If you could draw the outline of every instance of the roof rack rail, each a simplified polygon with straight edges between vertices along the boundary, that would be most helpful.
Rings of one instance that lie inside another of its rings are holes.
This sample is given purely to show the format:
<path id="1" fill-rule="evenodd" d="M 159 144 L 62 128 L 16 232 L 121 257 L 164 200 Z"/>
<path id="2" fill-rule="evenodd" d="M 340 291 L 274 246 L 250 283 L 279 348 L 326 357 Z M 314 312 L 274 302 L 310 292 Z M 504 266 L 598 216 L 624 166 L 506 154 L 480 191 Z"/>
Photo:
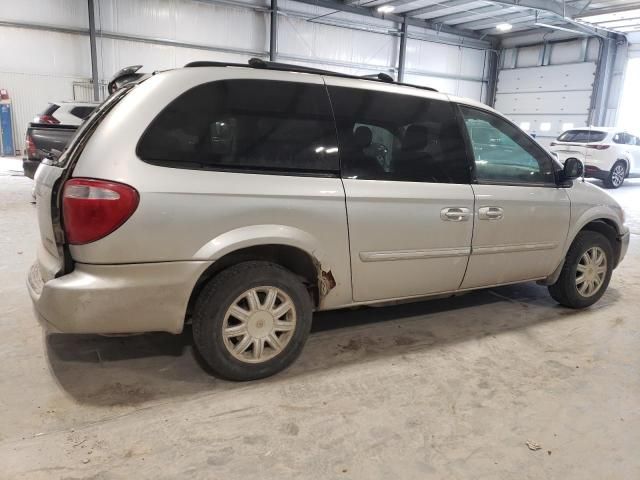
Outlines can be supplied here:
<path id="1" fill-rule="evenodd" d="M 344 78 L 361 79 L 412 87 L 430 91 L 437 92 L 435 88 L 404 83 L 395 81 L 391 76 L 383 72 L 361 76 L 346 74 L 322 69 L 278 62 L 267 61 L 259 58 L 254 57 L 249 59 L 248 64 L 220 62 L 212 61 L 196 61 L 185 64 L 185 68 L 200 67 L 209 67 L 213 66 L 220 67 L 249 67 L 261 69 L 307 73 L 313 73 L 323 75 L 327 75 Z"/>

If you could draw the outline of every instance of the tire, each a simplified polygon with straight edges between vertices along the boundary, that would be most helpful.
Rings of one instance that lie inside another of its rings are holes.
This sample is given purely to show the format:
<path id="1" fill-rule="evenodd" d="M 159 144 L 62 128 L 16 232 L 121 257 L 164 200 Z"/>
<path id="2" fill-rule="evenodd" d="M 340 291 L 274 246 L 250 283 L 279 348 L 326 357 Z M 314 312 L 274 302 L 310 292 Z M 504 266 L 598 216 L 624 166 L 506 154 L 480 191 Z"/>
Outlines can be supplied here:
<path id="1" fill-rule="evenodd" d="M 219 273 L 204 286 L 197 298 L 192 319 L 194 343 L 203 359 L 216 375 L 229 380 L 244 381 L 268 377 L 286 368 L 299 356 L 310 332 L 313 306 L 311 296 L 299 278 L 291 272 L 276 264 L 264 261 L 252 261 L 237 264 Z M 230 310 L 234 304 L 235 308 L 233 314 Z M 273 308 L 266 308 L 270 302 Z M 287 311 L 278 316 L 279 311 Z"/>
<path id="2" fill-rule="evenodd" d="M 548 287 L 549 292 L 553 299 L 562 305 L 570 308 L 579 309 L 589 307 L 599 300 L 607 289 L 612 273 L 614 261 L 612 246 L 606 237 L 598 232 L 582 231 L 576 237 L 568 252 L 560 275 L 556 283 Z M 606 263 L 605 270 L 598 288 L 593 292 L 581 293 L 580 289 L 584 287 L 585 283 L 578 284 L 577 280 L 579 264 L 584 268 L 583 257 L 588 252 L 593 252 L 598 250 L 604 254 Z"/>
<path id="3" fill-rule="evenodd" d="M 606 188 L 613 189 L 619 188 L 623 183 L 627 175 L 626 163 L 622 160 L 618 160 L 612 167 L 610 171 L 603 181 Z"/>

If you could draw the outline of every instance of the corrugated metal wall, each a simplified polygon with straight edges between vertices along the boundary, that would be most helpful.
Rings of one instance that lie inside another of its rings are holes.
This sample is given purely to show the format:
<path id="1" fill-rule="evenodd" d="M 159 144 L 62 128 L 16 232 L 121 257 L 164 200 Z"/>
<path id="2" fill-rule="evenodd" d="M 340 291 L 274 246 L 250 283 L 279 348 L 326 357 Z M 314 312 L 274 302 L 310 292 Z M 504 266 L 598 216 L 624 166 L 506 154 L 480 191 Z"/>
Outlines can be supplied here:
<path id="1" fill-rule="evenodd" d="M 1 27 L 0 32 L 0 43 L 3 47 L 0 57 L 0 87 L 8 90 L 13 105 L 14 119 L 14 143 L 17 149 L 23 150 L 23 146 L 26 124 L 51 101 L 72 99 L 74 81 L 85 80 L 90 77 L 89 44 L 87 38 L 79 35 L 14 28 Z M 70 23 L 77 22 L 74 10 L 68 19 Z M 52 19 L 62 22 L 65 20 L 53 15 Z M 15 17 L 17 10 L 11 10 Z"/>
<path id="2" fill-rule="evenodd" d="M 233 0 L 237 5 L 224 5 L 192 0 L 95 0 L 99 80 L 104 83 L 121 67 L 142 63 L 146 71 L 178 67 L 194 60 L 210 60 L 244 62 L 252 56 L 268 57 L 270 20 L 267 0 Z M 338 12 L 289 0 L 279 0 L 278 60 L 355 74 L 366 74 L 382 71 L 396 75 L 399 48 L 398 25 L 385 20 Z M 0 27 L 0 44 L 6 46 L 0 58 L 0 88 L 8 88 L 14 104 L 17 146 L 22 147 L 26 123 L 51 101 L 86 97 L 86 88 L 72 85 L 89 82 L 91 77 L 89 39 L 86 33 L 62 33 L 22 28 Z M 456 37 L 410 26 L 406 60 L 405 82 L 432 86 L 445 92 L 484 100 L 487 74 L 485 50 L 446 44 L 459 41 Z M 0 12 L 0 20 L 43 24 L 88 30 L 87 0 L 23 0 Z M 139 39 L 109 38 L 114 35 L 144 37 Z M 196 44 L 188 47 L 177 44 Z"/>

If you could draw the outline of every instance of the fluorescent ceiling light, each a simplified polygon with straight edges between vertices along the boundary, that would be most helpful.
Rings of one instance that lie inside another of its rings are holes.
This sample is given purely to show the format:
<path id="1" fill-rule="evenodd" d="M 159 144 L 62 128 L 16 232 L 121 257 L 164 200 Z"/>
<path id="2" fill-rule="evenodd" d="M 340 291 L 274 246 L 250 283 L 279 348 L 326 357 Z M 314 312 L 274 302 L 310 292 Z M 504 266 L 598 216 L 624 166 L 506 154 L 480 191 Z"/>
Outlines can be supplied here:
<path id="1" fill-rule="evenodd" d="M 500 23 L 496 25 L 496 29 L 501 32 L 506 32 L 511 30 L 513 26 L 509 23 Z"/>
<path id="2" fill-rule="evenodd" d="M 540 125 L 540 130 L 543 131 L 550 131 L 551 127 L 551 123 L 549 122 L 542 122 Z"/>
<path id="3" fill-rule="evenodd" d="M 389 13 L 395 10 L 395 6 L 391 5 L 383 5 L 377 8 L 378 13 L 379 12 L 382 13 Z"/>
<path id="4" fill-rule="evenodd" d="M 530 122 L 521 122 L 520 124 L 520 128 L 525 131 L 529 131 L 530 129 Z"/>

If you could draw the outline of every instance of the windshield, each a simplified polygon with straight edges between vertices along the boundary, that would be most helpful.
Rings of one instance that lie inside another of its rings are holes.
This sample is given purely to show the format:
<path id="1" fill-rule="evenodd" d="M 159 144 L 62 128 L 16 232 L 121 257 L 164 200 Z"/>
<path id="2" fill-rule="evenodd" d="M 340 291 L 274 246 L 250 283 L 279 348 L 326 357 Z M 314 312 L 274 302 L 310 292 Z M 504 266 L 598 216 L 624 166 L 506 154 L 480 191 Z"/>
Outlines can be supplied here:
<path id="1" fill-rule="evenodd" d="M 560 135 L 557 139 L 558 141 L 569 142 L 583 143 L 596 142 L 600 142 L 606 138 L 607 132 L 592 130 L 568 130 Z"/>

